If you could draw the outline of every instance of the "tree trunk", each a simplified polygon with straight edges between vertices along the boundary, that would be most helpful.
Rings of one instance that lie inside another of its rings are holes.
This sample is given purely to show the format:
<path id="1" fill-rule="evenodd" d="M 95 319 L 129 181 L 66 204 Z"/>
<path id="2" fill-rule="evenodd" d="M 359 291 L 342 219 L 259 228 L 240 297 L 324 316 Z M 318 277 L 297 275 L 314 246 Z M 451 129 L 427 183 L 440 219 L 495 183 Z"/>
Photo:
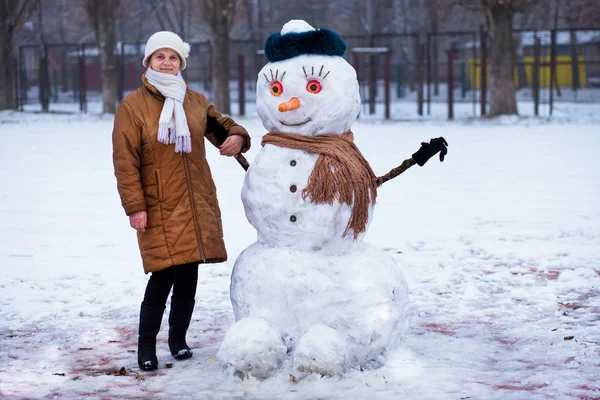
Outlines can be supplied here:
<path id="1" fill-rule="evenodd" d="M 14 94 L 14 74 L 13 51 L 13 44 L 14 30 L 12 27 L 5 25 L 6 21 L 0 21 L 1 26 L 0 35 L 0 57 L 5 61 L 3 66 L 0 70 L 0 110 L 17 108 Z"/>
<path id="2" fill-rule="evenodd" d="M 212 69 L 213 104 L 218 111 L 224 114 L 231 114 L 229 85 L 230 75 L 230 41 L 228 33 L 229 29 L 226 24 L 220 24 L 218 32 L 213 33 L 212 44 L 212 57 L 211 61 Z"/>
<path id="3" fill-rule="evenodd" d="M 25 1 L 20 2 L 14 1 L 0 1 L 0 56 L 3 61 L 3 65 L 0 71 L 0 110 L 9 109 L 16 109 L 14 74 L 15 73 L 14 66 L 15 66 L 13 53 L 14 37 L 16 27 L 20 24 L 25 15 L 30 11 L 31 2 Z"/>
<path id="4" fill-rule="evenodd" d="M 103 113 L 115 114 L 116 110 L 118 79 L 115 50 L 116 41 L 115 16 L 115 10 L 118 6 L 120 0 L 94 0 L 94 5 L 95 11 L 91 18 L 95 18 L 96 42 L 99 49 L 101 68 L 103 103 Z"/>
<path id="5" fill-rule="evenodd" d="M 203 19 L 210 26 L 211 34 L 211 56 L 213 104 L 222 114 L 231 114 L 229 86 L 230 74 L 230 51 L 231 43 L 230 34 L 236 15 L 245 10 L 244 3 L 240 0 L 201 0 L 199 3 Z"/>
<path id="6" fill-rule="evenodd" d="M 516 92 L 513 77 L 515 66 L 515 50 L 513 36 L 513 18 L 514 12 L 511 8 L 500 5 L 491 8 L 487 10 L 486 15 L 487 24 L 491 42 L 490 69 L 490 116 L 507 115 L 517 115 Z"/>

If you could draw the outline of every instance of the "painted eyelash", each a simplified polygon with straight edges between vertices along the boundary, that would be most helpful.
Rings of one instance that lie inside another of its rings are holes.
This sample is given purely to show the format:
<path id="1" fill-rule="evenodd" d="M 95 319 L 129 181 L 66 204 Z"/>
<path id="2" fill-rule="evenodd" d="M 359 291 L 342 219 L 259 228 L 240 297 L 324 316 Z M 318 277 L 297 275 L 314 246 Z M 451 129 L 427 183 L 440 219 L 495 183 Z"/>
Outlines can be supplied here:
<path id="1" fill-rule="evenodd" d="M 323 64 L 319 70 L 318 76 L 321 77 L 324 67 L 324 65 Z M 304 66 L 302 67 L 305 77 L 308 78 L 309 76 L 307 72 L 305 67 Z M 315 70 L 313 65 L 311 68 L 311 77 L 314 77 L 315 75 Z M 327 73 L 320 79 L 325 79 L 328 75 L 330 72 L 331 71 L 327 71 Z"/>
<path id="2" fill-rule="evenodd" d="M 268 70 L 270 71 L 271 81 L 268 77 L 267 74 L 263 72 L 263 74 L 267 83 L 272 83 L 270 82 L 274 81 L 278 80 L 279 71 L 277 70 L 275 71 L 275 75 L 273 75 L 273 71 L 272 69 Z M 284 71 L 279 79 L 279 81 L 281 81 L 282 82 L 286 72 Z"/>

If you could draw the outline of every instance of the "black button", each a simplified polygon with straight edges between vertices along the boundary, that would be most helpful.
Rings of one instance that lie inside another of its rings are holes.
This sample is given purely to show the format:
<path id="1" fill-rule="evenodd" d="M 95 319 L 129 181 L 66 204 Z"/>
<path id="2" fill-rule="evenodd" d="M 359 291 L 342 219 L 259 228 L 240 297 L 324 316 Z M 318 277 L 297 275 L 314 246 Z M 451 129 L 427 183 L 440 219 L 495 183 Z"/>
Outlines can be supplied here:
<path id="1" fill-rule="evenodd" d="M 296 216 L 295 215 L 291 215 L 290 217 L 290 221 L 292 222 L 296 222 L 297 220 Z"/>
<path id="2" fill-rule="evenodd" d="M 297 186 L 295 185 L 291 185 L 290 187 L 290 191 L 293 193 L 295 193 L 297 190 Z"/>
<path id="3" fill-rule="evenodd" d="M 295 160 L 291 160 L 290 163 L 290 164 L 292 167 L 296 166 L 296 161 Z"/>

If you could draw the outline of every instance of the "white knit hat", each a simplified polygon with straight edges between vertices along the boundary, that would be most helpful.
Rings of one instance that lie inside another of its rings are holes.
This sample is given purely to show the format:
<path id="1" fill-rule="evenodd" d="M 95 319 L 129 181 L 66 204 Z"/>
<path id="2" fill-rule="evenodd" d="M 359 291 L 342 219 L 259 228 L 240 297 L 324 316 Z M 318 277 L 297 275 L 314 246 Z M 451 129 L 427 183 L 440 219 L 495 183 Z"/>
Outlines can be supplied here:
<path id="1" fill-rule="evenodd" d="M 145 55 L 142 63 L 144 67 L 148 67 L 148 60 L 154 52 L 162 48 L 168 48 L 177 52 L 180 57 L 182 63 L 181 70 L 185 70 L 186 66 L 186 59 L 189 55 L 190 49 L 190 45 L 182 40 L 181 37 L 174 33 L 169 31 L 160 31 L 153 34 L 148 40 L 145 49 Z"/>

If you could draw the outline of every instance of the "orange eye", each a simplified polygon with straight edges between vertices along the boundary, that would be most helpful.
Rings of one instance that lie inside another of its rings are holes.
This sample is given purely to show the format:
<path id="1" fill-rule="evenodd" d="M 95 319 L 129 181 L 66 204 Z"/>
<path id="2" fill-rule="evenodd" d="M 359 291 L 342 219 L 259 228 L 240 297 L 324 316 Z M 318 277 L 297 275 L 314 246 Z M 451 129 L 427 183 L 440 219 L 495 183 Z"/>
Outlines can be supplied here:
<path id="1" fill-rule="evenodd" d="M 270 87 L 271 93 L 276 96 L 280 96 L 281 95 L 283 91 L 283 87 L 281 83 L 278 81 L 276 81 L 272 83 Z"/>
<path id="2" fill-rule="evenodd" d="M 322 87 L 320 82 L 316 80 L 313 80 L 309 81 L 306 87 L 307 91 L 313 94 L 319 93 L 321 91 Z"/>

